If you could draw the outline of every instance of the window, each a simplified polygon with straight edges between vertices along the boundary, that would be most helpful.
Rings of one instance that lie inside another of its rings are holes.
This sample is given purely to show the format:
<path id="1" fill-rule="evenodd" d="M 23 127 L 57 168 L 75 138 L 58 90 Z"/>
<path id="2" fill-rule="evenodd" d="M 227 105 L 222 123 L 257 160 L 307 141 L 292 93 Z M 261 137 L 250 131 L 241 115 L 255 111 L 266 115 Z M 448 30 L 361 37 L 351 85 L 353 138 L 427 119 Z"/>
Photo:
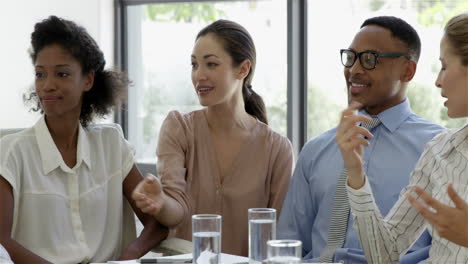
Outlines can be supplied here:
<path id="1" fill-rule="evenodd" d="M 212 21 L 221 18 L 234 20 L 246 27 L 254 39 L 257 49 L 257 66 L 252 87 L 265 99 L 271 127 L 280 133 L 289 137 L 298 153 L 306 137 L 309 139 L 337 125 L 339 114 L 347 105 L 346 89 L 339 54 L 339 49 L 348 47 L 363 21 L 369 17 L 381 15 L 393 15 L 404 19 L 416 28 L 422 40 L 422 51 L 416 75 L 410 84 L 408 94 L 414 111 L 425 118 L 450 128 L 459 127 L 468 121 L 467 119 L 449 119 L 441 102 L 440 92 L 434 84 L 439 68 L 438 53 L 443 24 L 451 17 L 468 9 L 468 2 L 461 0 L 357 0 L 343 1 L 339 0 L 319 1 L 297 0 L 227 0 L 223 1 L 207 0 L 190 0 L 173 2 L 166 0 L 121 0 L 124 12 L 124 28 L 127 32 L 124 45 L 126 46 L 125 63 L 134 85 L 130 90 L 128 109 L 128 122 L 124 121 L 131 143 L 137 148 L 137 161 L 154 163 L 156 144 L 161 123 L 171 109 L 186 112 L 200 108 L 190 80 L 190 56 L 196 33 Z"/>
<path id="2" fill-rule="evenodd" d="M 279 133 L 286 135 L 287 127 L 286 117 L 287 87 L 287 44 L 286 1 L 243 1 L 168 3 L 160 3 L 145 5 L 132 5 L 126 7 L 127 21 L 127 51 L 128 72 L 133 84 L 129 91 L 128 110 L 128 139 L 136 147 L 136 161 L 143 163 L 155 163 L 155 152 L 160 126 L 169 112 L 175 110 L 186 112 L 201 108 L 191 81 L 191 62 L 190 58 L 196 35 L 203 27 L 220 18 L 234 20 L 246 28 L 253 37 L 257 52 L 257 64 L 252 84 L 255 91 L 264 99 L 267 109 L 270 126 Z"/>

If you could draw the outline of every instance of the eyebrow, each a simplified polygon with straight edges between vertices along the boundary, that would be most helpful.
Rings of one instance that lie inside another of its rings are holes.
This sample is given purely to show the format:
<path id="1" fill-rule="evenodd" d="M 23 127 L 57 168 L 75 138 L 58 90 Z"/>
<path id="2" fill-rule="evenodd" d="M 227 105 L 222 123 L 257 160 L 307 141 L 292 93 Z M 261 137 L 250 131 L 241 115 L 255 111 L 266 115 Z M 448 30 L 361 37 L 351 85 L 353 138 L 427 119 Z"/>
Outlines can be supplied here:
<path id="1" fill-rule="evenodd" d="M 355 50 L 354 51 L 358 53 L 370 52 L 377 53 L 382 53 L 380 51 L 373 49 L 368 49 L 364 50 L 360 52 L 359 52 Z"/>
<path id="2" fill-rule="evenodd" d="M 206 54 L 208 55 L 204 55 L 203 58 L 206 59 L 210 57 L 214 57 L 219 59 L 219 57 L 213 54 Z M 197 57 L 195 55 L 191 55 L 191 57 L 195 59 Z"/>
<path id="3" fill-rule="evenodd" d="M 357 50 L 350 47 L 348 47 L 348 50 L 351 50 L 357 53 L 370 52 L 381 53 L 380 51 L 373 49 L 367 49 L 360 52 L 357 51 Z"/>
<path id="4" fill-rule="evenodd" d="M 71 65 L 67 64 L 57 64 L 59 65 L 55 65 L 55 67 L 71 67 Z M 37 65 L 34 67 L 39 68 L 43 68 L 45 67 L 41 65 Z"/>

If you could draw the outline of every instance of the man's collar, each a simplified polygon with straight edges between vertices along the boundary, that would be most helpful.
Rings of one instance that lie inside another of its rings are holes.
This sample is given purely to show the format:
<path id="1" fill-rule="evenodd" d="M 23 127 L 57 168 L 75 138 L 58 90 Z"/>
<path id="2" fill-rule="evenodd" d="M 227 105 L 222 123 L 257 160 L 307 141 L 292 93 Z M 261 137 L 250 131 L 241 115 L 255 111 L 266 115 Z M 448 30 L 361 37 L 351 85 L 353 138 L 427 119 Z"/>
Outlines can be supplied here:
<path id="1" fill-rule="evenodd" d="M 412 114 L 409 101 L 406 97 L 403 102 L 388 109 L 378 114 L 377 116 L 385 127 L 392 133 Z M 370 115 L 364 110 L 359 111 L 366 115 Z"/>
<path id="2" fill-rule="evenodd" d="M 68 172 L 72 172 L 72 170 L 67 166 L 63 160 L 62 156 L 59 151 L 52 138 L 48 128 L 45 121 L 45 117 L 43 115 L 34 126 L 36 138 L 38 145 L 42 162 L 44 172 L 45 176 L 58 167 L 61 167 L 63 171 Z M 85 132 L 80 123 L 79 125 L 78 131 L 77 156 L 76 163 L 75 167 L 80 166 L 82 161 L 91 169 L 90 154 L 90 150 L 89 141 Z"/>

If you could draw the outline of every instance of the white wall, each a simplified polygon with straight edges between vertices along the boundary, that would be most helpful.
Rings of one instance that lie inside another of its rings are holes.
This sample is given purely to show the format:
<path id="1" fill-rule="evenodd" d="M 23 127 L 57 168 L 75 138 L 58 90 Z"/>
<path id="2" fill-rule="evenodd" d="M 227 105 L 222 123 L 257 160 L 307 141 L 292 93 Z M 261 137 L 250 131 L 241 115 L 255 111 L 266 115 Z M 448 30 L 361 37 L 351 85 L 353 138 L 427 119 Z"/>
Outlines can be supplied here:
<path id="1" fill-rule="evenodd" d="M 0 2 L 0 111 L 0 128 L 28 127 L 34 125 L 39 115 L 28 111 L 28 107 L 23 104 L 22 95 L 33 85 L 34 77 L 32 64 L 28 52 L 30 45 L 30 36 L 36 23 L 49 16 L 54 15 L 71 20 L 85 27 L 91 35 L 98 43 L 104 53 L 107 63 L 106 67 L 111 67 L 113 62 L 114 28 L 113 30 L 114 18 L 113 0 L 9 0 Z"/>

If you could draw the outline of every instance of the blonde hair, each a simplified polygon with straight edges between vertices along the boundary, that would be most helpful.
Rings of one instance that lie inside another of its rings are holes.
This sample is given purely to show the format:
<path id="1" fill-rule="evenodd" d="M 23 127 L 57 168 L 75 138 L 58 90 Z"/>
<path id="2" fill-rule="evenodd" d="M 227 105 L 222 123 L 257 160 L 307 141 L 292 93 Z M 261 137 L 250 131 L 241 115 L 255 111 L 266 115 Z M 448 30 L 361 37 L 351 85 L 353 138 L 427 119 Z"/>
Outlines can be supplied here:
<path id="1" fill-rule="evenodd" d="M 454 50 L 455 54 L 461 57 L 461 61 L 463 66 L 468 66 L 468 12 L 464 12 L 450 19 L 447 23 L 444 30 L 445 31 L 445 35 L 451 44 Z"/>

